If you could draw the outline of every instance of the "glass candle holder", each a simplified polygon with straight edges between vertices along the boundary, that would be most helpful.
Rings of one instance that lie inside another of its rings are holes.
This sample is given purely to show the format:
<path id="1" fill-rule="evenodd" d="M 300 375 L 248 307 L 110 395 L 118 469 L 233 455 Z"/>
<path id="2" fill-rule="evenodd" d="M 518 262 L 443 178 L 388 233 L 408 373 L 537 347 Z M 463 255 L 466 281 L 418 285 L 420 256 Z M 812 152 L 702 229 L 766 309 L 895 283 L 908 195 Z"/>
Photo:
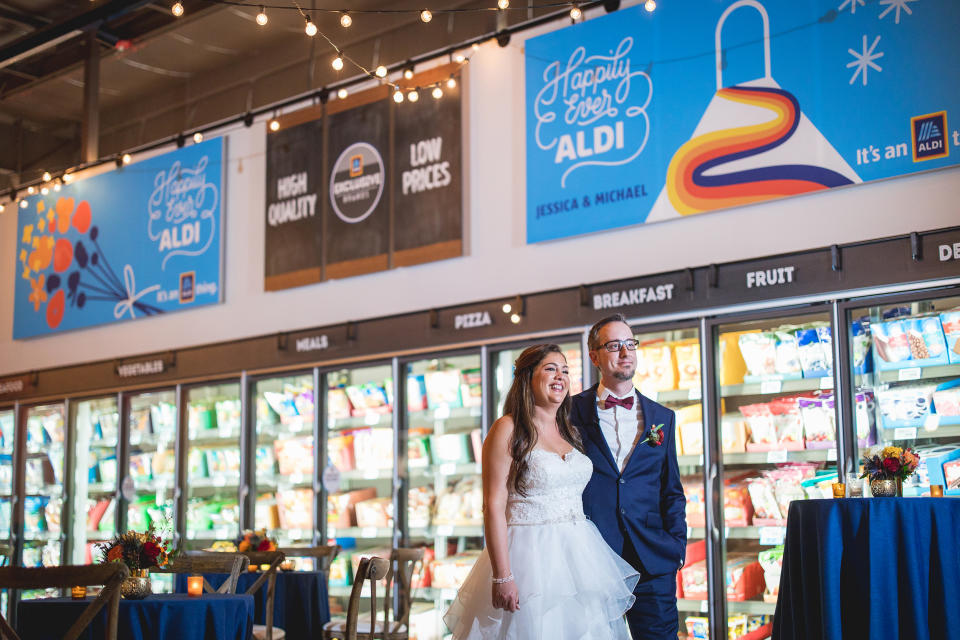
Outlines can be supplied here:
<path id="1" fill-rule="evenodd" d="M 930 497 L 943 497 L 943 485 L 939 484 L 930 484 Z"/>
<path id="2" fill-rule="evenodd" d="M 75 600 L 81 600 L 86 598 L 86 586 L 75 586 L 71 588 L 71 598 Z"/>
<path id="3" fill-rule="evenodd" d="M 863 497 L 863 479 L 853 472 L 846 475 L 847 497 L 855 498 L 859 498 Z"/>
<path id="4" fill-rule="evenodd" d="M 187 591 L 189 596 L 194 597 L 201 597 L 203 590 L 203 576 L 187 576 Z"/>
<path id="5" fill-rule="evenodd" d="M 833 497 L 836 498 L 842 498 L 846 497 L 846 485 L 841 482 L 832 483 Z"/>

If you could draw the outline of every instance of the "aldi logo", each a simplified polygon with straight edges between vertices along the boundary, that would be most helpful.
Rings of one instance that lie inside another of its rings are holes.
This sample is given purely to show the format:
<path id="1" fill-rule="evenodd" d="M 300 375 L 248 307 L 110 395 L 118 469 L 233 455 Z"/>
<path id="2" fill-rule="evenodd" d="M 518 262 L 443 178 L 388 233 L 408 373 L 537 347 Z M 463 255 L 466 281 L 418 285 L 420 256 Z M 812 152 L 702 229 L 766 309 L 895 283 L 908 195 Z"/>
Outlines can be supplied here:
<path id="1" fill-rule="evenodd" d="M 911 118 L 913 153 L 914 162 L 945 157 L 948 156 L 946 110 L 936 113 L 928 114 Z"/>
<path id="2" fill-rule="evenodd" d="M 180 303 L 186 303 L 193 302 L 195 297 L 196 283 L 196 273 L 192 270 L 191 272 L 181 273 L 180 276 L 179 299 Z"/>

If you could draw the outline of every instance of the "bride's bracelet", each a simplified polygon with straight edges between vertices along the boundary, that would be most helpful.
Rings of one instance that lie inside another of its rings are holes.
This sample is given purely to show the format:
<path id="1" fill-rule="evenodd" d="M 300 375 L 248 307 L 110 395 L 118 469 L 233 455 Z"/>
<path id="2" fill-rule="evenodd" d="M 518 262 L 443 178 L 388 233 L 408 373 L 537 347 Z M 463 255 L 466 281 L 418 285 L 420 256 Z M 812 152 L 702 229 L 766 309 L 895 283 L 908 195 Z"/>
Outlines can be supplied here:
<path id="1" fill-rule="evenodd" d="M 492 578 L 492 584 L 503 584 L 508 583 L 514 580 L 514 576 L 511 572 L 509 575 L 503 578 Z"/>

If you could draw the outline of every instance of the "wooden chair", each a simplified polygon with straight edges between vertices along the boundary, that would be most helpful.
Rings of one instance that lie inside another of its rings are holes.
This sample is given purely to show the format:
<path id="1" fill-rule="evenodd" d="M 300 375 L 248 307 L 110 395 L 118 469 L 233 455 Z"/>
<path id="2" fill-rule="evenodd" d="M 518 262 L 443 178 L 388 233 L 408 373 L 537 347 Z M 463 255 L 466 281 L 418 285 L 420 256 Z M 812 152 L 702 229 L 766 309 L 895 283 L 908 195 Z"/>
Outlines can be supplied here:
<path id="1" fill-rule="evenodd" d="M 383 622 L 367 626 L 362 622 L 358 623 L 357 636 L 362 640 L 374 640 L 379 637 L 385 640 L 407 640 L 409 636 L 409 622 L 412 594 L 412 579 L 418 563 L 422 563 L 424 554 L 423 548 L 394 548 L 391 553 L 390 568 L 386 578 L 386 591 Z M 335 620 L 324 625 L 323 640 L 341 640 L 345 638 L 345 621 Z M 394 591 L 396 585 L 396 604 L 391 621 L 391 595 Z"/>
<path id="2" fill-rule="evenodd" d="M 204 577 L 203 584 L 204 591 L 209 593 L 232 594 L 236 593 L 237 581 L 240 574 L 246 571 L 250 561 L 244 554 L 234 553 L 205 553 L 203 554 L 189 554 L 176 557 L 165 568 L 157 568 L 150 570 L 155 573 L 192 574 L 198 575 L 209 574 L 228 574 L 228 578 L 215 590 Z"/>
<path id="3" fill-rule="evenodd" d="M 255 582 L 246 590 L 247 594 L 254 595 L 266 582 L 267 588 L 265 600 L 266 612 L 264 625 L 254 625 L 253 636 L 256 640 L 280 640 L 286 637 L 284 630 L 273 626 L 276 578 L 278 567 L 285 561 L 285 555 L 281 550 L 264 552 L 245 552 L 241 555 L 248 557 L 250 566 L 258 566 L 269 565 L 268 570 L 262 572 Z"/>
<path id="4" fill-rule="evenodd" d="M 293 558 L 297 557 L 312 558 L 315 562 L 315 569 L 321 573 L 328 574 L 332 563 L 340 551 L 340 545 L 323 545 L 325 546 L 307 547 L 287 547 L 278 549 L 285 554 L 286 558 Z"/>
<path id="5" fill-rule="evenodd" d="M 344 623 L 344 640 L 359 640 L 358 629 L 360 625 L 358 620 L 360 604 L 364 580 L 369 580 L 370 598 L 370 622 L 366 625 L 367 629 L 378 627 L 376 620 L 376 584 L 385 577 L 390 569 L 390 564 L 386 559 L 375 557 L 361 559 L 354 579 L 354 583 L 348 603 L 347 617 Z M 385 593 L 385 598 L 389 601 L 389 593 Z M 326 638 L 326 629 L 324 634 Z"/>
<path id="6" fill-rule="evenodd" d="M 107 640 L 117 640 L 117 630 L 121 582 L 130 575 L 128 568 L 119 562 L 97 565 L 51 567 L 49 568 L 31 568 L 9 567 L 0 568 L 0 589 L 30 589 L 53 588 L 69 589 L 74 586 L 104 585 L 99 594 L 87 607 L 66 633 L 63 640 L 76 640 L 88 626 L 103 607 L 107 605 Z M 20 640 L 20 636 L 13 630 L 4 618 L 0 614 L 0 638 L 7 640 Z"/>

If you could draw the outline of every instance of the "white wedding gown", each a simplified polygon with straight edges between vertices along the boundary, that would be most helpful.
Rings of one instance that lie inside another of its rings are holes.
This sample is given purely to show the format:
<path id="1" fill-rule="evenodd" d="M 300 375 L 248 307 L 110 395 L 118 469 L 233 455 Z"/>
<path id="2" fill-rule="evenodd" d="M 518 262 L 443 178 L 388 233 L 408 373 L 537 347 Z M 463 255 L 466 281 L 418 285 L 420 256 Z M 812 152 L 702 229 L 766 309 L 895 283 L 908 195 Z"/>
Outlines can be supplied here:
<path id="1" fill-rule="evenodd" d="M 584 516 L 581 495 L 592 474 L 592 461 L 576 449 L 565 457 L 536 447 L 529 455 L 527 497 L 511 493 L 508 498 L 507 513 L 509 559 L 519 596 L 519 608 L 515 613 L 492 607 L 492 569 L 487 549 L 482 552 L 444 617 L 445 622 L 456 640 L 629 640 L 622 616 L 634 603 L 633 589 L 639 578 L 637 571 L 610 549 L 593 523 Z"/>

